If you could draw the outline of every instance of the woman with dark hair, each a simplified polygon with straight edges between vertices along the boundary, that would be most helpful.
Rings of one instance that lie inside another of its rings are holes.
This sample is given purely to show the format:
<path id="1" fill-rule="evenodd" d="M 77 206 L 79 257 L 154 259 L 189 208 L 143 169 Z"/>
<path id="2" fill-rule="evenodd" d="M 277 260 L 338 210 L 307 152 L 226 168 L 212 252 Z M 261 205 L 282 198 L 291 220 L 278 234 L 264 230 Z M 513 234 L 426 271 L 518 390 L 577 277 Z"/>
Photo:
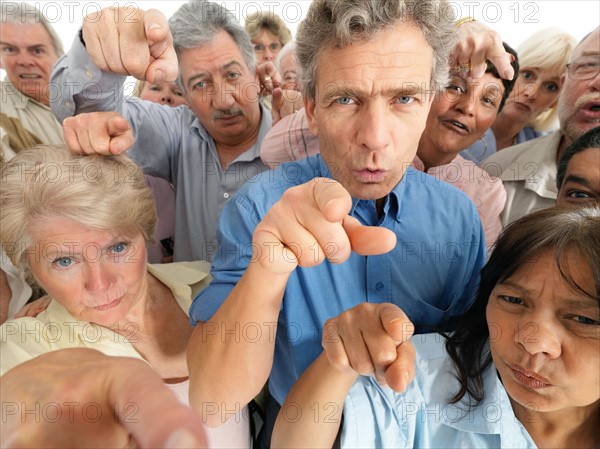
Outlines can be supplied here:
<path id="1" fill-rule="evenodd" d="M 600 243 L 600 208 L 547 209 L 525 216 L 504 231 L 482 273 L 477 299 L 470 311 L 457 322 L 454 333 L 417 335 L 411 341 L 416 351 L 415 379 L 402 394 L 382 385 L 372 376 L 358 376 L 351 366 L 344 373 L 333 367 L 328 347 L 300 378 L 286 399 L 276 423 L 273 442 L 276 447 L 332 447 L 341 426 L 340 447 L 519 447 L 570 447 L 585 448 L 600 447 L 598 420 L 600 409 Z M 389 329 L 394 323 L 381 313 L 384 328 Z M 357 349 L 346 347 L 346 352 Z"/>

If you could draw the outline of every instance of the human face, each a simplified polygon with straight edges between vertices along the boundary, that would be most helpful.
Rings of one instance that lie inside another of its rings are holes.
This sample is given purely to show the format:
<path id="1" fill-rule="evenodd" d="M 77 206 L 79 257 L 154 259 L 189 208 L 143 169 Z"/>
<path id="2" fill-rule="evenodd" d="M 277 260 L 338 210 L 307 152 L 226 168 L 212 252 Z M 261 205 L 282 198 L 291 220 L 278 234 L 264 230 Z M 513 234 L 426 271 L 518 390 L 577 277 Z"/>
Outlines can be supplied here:
<path id="1" fill-rule="evenodd" d="M 270 61 L 274 61 L 276 57 L 283 45 L 277 36 L 273 35 L 267 28 L 263 28 L 255 39 L 252 40 L 257 61 L 257 62 L 261 63 Z"/>
<path id="2" fill-rule="evenodd" d="M 86 227 L 62 217 L 47 217 L 37 221 L 30 231 L 33 243 L 27 252 L 27 257 L 35 278 L 51 297 L 59 303 L 78 320 L 92 322 L 108 328 L 143 307 L 147 293 L 146 253 L 144 237 L 141 231 L 132 237 L 113 232 Z"/>
<path id="3" fill-rule="evenodd" d="M 417 145 L 424 128 L 431 101 L 425 92 L 430 90 L 432 71 L 432 50 L 419 30 L 410 23 L 400 23 L 397 27 L 365 42 L 355 42 L 343 48 L 328 48 L 319 55 L 315 100 L 305 98 L 306 112 L 310 129 L 319 138 L 320 152 L 334 178 L 342 184 L 353 197 L 361 199 L 380 199 L 386 196 L 401 179 L 416 154 Z"/>
<path id="4" fill-rule="evenodd" d="M 259 83 L 255 74 L 251 73 L 236 42 L 224 31 L 220 31 L 214 37 L 212 41 L 198 48 L 182 49 L 178 57 L 188 105 L 194 112 L 204 127 L 216 142 L 217 146 L 251 146 L 256 140 L 260 124 L 259 91 Z"/>
<path id="5" fill-rule="evenodd" d="M 567 145 L 589 130 L 600 125 L 600 73 L 588 80 L 575 80 L 567 74 L 563 75 L 564 82 L 558 103 L 558 111 L 561 128 L 567 139 Z M 584 59 L 590 59 L 598 64 L 600 57 L 600 28 L 597 29 L 574 49 L 571 59 L 571 63 L 576 63 Z"/>
<path id="6" fill-rule="evenodd" d="M 581 207 L 597 205 L 600 206 L 600 148 L 589 148 L 581 152 L 574 154 L 568 163 L 563 182 L 557 198 L 557 206 L 566 206 L 571 205 Z"/>
<path id="7" fill-rule="evenodd" d="M 186 100 L 182 92 L 175 82 L 169 82 L 165 81 L 153 84 L 146 81 L 143 85 L 142 90 L 139 97 L 144 100 L 146 100 L 175 107 L 177 106 L 186 104 Z"/>
<path id="8" fill-rule="evenodd" d="M 559 95 L 562 82 L 561 77 L 563 72 L 557 73 L 545 68 L 526 67 L 521 69 L 518 77 L 501 113 L 499 113 L 508 118 L 513 122 L 519 123 L 525 126 L 529 124 L 543 112 L 549 108 L 554 107 Z"/>
<path id="9" fill-rule="evenodd" d="M 480 80 L 466 80 L 456 75 L 451 76 L 450 81 L 443 91 L 437 94 L 432 104 L 427 120 L 427 124 L 419 145 L 418 154 L 424 160 L 437 158 L 442 154 L 448 155 L 450 160 L 461 151 L 467 148 L 484 135 L 496 118 L 504 90 L 502 82 L 490 73 L 486 73 Z"/>
<path id="10" fill-rule="evenodd" d="M 283 82 L 282 88 L 284 89 L 301 91 L 298 74 L 299 70 L 296 62 L 295 55 L 295 51 L 290 51 L 284 55 L 279 64 L 281 72 L 281 75 Z"/>
<path id="11" fill-rule="evenodd" d="M 538 412 L 551 412 L 572 410 L 576 408 L 597 408 L 600 397 L 600 315 L 593 273 L 587 262 L 574 251 L 566 253 L 564 261 L 566 267 L 571 267 L 568 273 L 590 296 L 571 287 L 563 278 L 556 264 L 553 251 L 549 250 L 525 264 L 510 277 L 496 286 L 491 293 L 486 311 L 490 334 L 491 354 L 503 384 L 513 404 L 518 403 L 526 409 Z"/>
<path id="12" fill-rule="evenodd" d="M 6 71 L 9 80 L 22 93 L 45 105 L 49 105 L 49 91 L 48 87 L 53 64 L 57 61 L 58 57 L 54 49 L 50 35 L 41 23 L 28 23 L 24 24 L 4 23 L 0 28 L 0 67 Z"/>

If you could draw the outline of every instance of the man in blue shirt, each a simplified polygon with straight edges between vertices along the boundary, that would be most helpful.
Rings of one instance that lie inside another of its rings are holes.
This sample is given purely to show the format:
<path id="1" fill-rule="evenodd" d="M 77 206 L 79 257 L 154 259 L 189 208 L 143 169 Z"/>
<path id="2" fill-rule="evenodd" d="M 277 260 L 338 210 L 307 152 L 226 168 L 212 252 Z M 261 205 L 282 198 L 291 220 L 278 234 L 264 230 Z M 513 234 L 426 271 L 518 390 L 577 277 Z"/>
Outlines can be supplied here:
<path id="1" fill-rule="evenodd" d="M 397 357 L 397 346 L 413 332 L 409 328 L 391 332 L 373 324 L 383 302 L 398 304 L 420 331 L 440 327 L 469 308 L 485 258 L 484 238 L 474 205 L 459 190 L 408 168 L 415 155 L 430 106 L 432 91 L 445 83 L 449 53 L 454 44 L 454 22 L 444 2 L 424 1 L 415 12 L 413 2 L 381 1 L 354 3 L 315 1 L 297 34 L 297 54 L 302 69 L 306 111 L 312 133 L 319 135 L 320 155 L 264 173 L 247 183 L 224 208 L 219 225 L 219 250 L 213 261 L 213 283 L 196 298 L 189 315 L 197 324 L 188 349 L 191 404 L 202 410 L 209 425 L 218 425 L 231 411 L 257 394 L 268 377 L 270 394 L 280 404 L 299 375 L 321 351 L 321 341 L 333 340 L 350 349 L 338 361 L 364 374 L 383 373 Z M 505 52 L 493 47 L 501 72 L 512 75 Z M 359 308 L 365 319 L 330 319 L 351 308 Z M 467 60 L 482 74 L 482 62 L 467 53 Z"/>

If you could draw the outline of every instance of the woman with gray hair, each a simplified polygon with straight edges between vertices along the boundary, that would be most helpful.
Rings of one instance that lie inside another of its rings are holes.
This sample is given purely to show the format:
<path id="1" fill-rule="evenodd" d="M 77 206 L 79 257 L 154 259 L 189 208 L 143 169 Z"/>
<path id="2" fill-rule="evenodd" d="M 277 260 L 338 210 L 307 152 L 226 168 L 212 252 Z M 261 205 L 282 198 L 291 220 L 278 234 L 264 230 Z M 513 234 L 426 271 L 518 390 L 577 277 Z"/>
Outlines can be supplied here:
<path id="1" fill-rule="evenodd" d="M 148 265 L 146 246 L 153 234 L 157 219 L 152 195 L 138 166 L 126 156 L 78 156 L 59 146 L 40 146 L 20 153 L 3 167 L 0 200 L 0 241 L 8 256 L 16 266 L 24 269 L 50 296 L 51 301 L 47 309 L 36 317 L 28 317 L 7 321 L 0 329 L 2 348 L 0 375 L 41 354 L 62 349 L 83 348 L 95 349 L 109 356 L 127 357 L 146 361 L 160 376 L 182 403 L 188 404 L 189 375 L 186 359 L 187 344 L 193 328 L 187 315 L 191 300 L 210 280 L 208 262 L 181 262 L 176 264 Z M 248 447 L 250 439 L 246 408 L 241 406 L 239 410 L 223 412 L 223 426 L 206 429 L 211 447 Z"/>

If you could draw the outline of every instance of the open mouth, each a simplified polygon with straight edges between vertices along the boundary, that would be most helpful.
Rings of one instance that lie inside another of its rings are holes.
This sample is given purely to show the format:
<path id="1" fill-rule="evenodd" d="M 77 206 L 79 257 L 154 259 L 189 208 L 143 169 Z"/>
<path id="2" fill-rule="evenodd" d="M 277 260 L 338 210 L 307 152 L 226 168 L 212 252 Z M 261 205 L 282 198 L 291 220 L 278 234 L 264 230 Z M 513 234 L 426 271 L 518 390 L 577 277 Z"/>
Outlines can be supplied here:
<path id="1" fill-rule="evenodd" d="M 463 123 L 453 119 L 446 119 L 442 121 L 449 127 L 456 130 L 462 134 L 469 134 L 470 130 L 468 126 Z"/>
<path id="2" fill-rule="evenodd" d="M 24 79 L 41 79 L 41 77 L 40 75 L 32 74 L 23 74 L 19 75 L 19 78 Z"/>

